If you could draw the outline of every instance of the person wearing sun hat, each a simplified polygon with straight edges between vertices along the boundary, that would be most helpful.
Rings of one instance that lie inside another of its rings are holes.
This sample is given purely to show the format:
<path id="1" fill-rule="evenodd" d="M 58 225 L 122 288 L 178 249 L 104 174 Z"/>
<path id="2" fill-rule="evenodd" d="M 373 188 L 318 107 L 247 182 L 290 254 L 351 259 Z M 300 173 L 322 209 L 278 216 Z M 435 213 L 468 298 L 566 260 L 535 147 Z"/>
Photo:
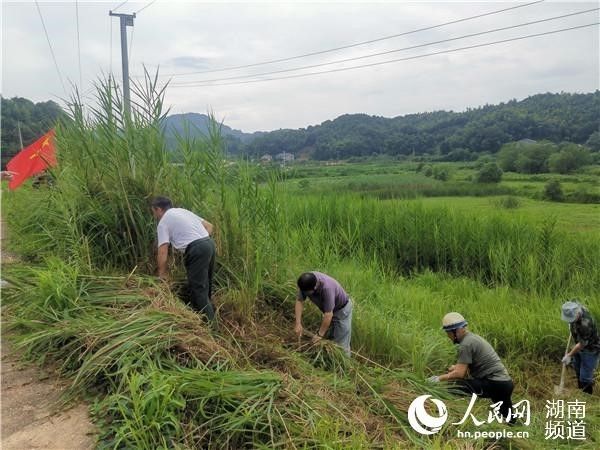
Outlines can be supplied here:
<path id="1" fill-rule="evenodd" d="M 511 415 L 512 407 L 512 395 L 514 384 L 506 368 L 498 355 L 491 345 L 482 337 L 469 331 L 467 321 L 459 312 L 450 312 L 442 318 L 442 328 L 452 342 L 458 346 L 458 359 L 456 364 L 451 366 L 447 373 L 430 377 L 429 381 L 434 383 L 450 381 L 453 385 L 454 391 L 470 395 L 474 393 L 483 398 L 490 398 L 494 404 L 500 403 L 499 411 L 509 424 L 515 424 L 515 417 Z"/>
<path id="2" fill-rule="evenodd" d="M 572 363 L 578 380 L 578 385 L 581 390 L 589 394 L 593 394 L 594 378 L 594 373 L 598 365 L 600 357 L 600 338 L 596 323 L 589 310 L 579 303 L 576 298 L 564 303 L 561 310 L 561 319 L 569 324 L 571 336 L 576 344 L 571 350 L 566 353 L 562 360 L 563 364 L 568 365 Z"/>

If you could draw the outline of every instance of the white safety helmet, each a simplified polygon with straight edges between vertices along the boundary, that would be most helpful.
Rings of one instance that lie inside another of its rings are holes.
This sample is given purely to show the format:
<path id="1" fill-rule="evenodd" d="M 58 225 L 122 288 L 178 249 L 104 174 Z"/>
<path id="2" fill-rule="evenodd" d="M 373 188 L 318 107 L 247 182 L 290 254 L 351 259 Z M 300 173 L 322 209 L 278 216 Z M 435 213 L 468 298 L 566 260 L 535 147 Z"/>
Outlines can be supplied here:
<path id="1" fill-rule="evenodd" d="M 460 313 L 454 312 L 450 312 L 444 316 L 442 322 L 444 331 L 453 331 L 462 328 L 466 327 L 468 323 L 465 319 Z"/>

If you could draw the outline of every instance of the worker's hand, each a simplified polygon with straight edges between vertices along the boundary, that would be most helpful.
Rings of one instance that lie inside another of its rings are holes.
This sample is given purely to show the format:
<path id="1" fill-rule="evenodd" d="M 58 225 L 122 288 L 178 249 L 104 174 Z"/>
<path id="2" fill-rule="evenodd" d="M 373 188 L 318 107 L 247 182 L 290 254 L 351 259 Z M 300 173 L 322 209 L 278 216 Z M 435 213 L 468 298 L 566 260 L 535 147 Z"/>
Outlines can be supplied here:
<path id="1" fill-rule="evenodd" d="M 10 181 L 16 173 L 17 172 L 9 171 L 1 171 L 0 175 L 0 179 L 2 180 L 6 180 Z"/>
<path id="2" fill-rule="evenodd" d="M 562 364 L 567 365 L 569 365 L 571 363 L 572 359 L 572 357 L 567 354 L 565 354 L 565 355 L 562 359 Z"/>
<path id="3" fill-rule="evenodd" d="M 440 381 L 439 376 L 431 376 L 426 380 L 432 383 L 439 383 Z"/>
<path id="4" fill-rule="evenodd" d="M 451 372 L 455 370 L 456 366 L 457 365 L 452 365 L 448 368 L 448 372 Z"/>
<path id="5" fill-rule="evenodd" d="M 298 338 L 299 338 L 302 336 L 303 330 L 303 326 L 300 324 L 296 324 L 294 330 L 294 331 Z"/>
<path id="6" fill-rule="evenodd" d="M 315 344 L 323 339 L 323 337 L 318 334 L 318 331 L 312 338 L 312 343 Z"/>

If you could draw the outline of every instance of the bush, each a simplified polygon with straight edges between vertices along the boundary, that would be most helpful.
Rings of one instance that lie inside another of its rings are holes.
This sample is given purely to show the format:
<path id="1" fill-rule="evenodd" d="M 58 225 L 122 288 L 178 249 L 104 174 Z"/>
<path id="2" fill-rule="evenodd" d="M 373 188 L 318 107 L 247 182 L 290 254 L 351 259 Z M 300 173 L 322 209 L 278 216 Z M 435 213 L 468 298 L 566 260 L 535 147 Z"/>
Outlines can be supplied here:
<path id="1" fill-rule="evenodd" d="M 474 164 L 475 169 L 480 169 L 484 167 L 487 164 L 495 162 L 495 161 L 494 157 L 489 154 L 486 153 L 479 156 L 479 157 Z"/>
<path id="2" fill-rule="evenodd" d="M 581 185 L 571 194 L 565 198 L 568 201 L 578 203 L 588 203 L 592 204 L 593 203 L 597 204 L 600 203 L 600 195 L 590 191 L 587 186 Z"/>
<path id="3" fill-rule="evenodd" d="M 499 199 L 495 202 L 494 201 L 495 205 L 501 208 L 508 209 L 515 209 L 519 207 L 520 207 L 521 203 L 518 197 L 512 196 L 507 196 Z"/>
<path id="4" fill-rule="evenodd" d="M 428 165 L 423 168 L 423 174 L 428 177 L 431 177 L 433 174 L 433 168 L 429 165 Z"/>
<path id="5" fill-rule="evenodd" d="M 500 182 L 502 177 L 503 173 L 502 169 L 495 163 L 486 163 L 477 174 L 476 179 L 477 183 L 496 183 Z"/>
<path id="6" fill-rule="evenodd" d="M 545 185 L 544 194 L 544 198 L 551 201 L 564 201 L 564 195 L 561 184 L 558 180 L 551 180 Z"/>
<path id="7" fill-rule="evenodd" d="M 433 175 L 434 179 L 442 181 L 446 181 L 450 178 L 450 174 L 448 169 L 445 167 L 435 166 L 433 169 Z"/>
<path id="8" fill-rule="evenodd" d="M 559 152 L 551 155 L 548 162 L 549 169 L 552 172 L 564 174 L 573 172 L 579 169 L 579 168 L 592 162 L 592 158 L 589 150 L 584 147 L 573 144 L 568 144 L 563 146 Z"/>

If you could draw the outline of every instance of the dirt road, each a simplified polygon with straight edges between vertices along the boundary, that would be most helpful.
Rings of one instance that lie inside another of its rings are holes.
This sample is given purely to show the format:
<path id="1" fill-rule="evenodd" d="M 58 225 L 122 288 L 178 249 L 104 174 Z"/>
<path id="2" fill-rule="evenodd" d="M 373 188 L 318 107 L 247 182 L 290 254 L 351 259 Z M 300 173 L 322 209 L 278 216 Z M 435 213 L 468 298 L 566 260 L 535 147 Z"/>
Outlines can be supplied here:
<path id="1" fill-rule="evenodd" d="M 24 450 L 33 449 L 56 450 L 78 450 L 95 448 L 96 431 L 90 420 L 87 405 L 80 404 L 67 410 L 56 411 L 55 408 L 61 393 L 65 387 L 65 382 L 47 374 L 40 368 L 23 366 L 3 335 L 1 343 L 1 383 L 0 401 L 1 405 L 0 448 L 4 450 Z M 2 265 L 9 263 L 13 258 L 2 256 Z M 0 224 L 0 238 L 4 237 L 4 225 Z"/>
<path id="2" fill-rule="evenodd" d="M 1 375 L 1 391 L 0 398 L 1 404 L 0 449 L 5 450 L 44 449 L 47 450 L 94 449 L 95 437 L 95 430 L 89 419 L 88 405 L 80 404 L 68 410 L 55 411 L 56 403 L 60 396 L 65 384 L 46 374 L 40 368 L 24 367 L 20 364 L 4 340 L 2 344 Z"/>

